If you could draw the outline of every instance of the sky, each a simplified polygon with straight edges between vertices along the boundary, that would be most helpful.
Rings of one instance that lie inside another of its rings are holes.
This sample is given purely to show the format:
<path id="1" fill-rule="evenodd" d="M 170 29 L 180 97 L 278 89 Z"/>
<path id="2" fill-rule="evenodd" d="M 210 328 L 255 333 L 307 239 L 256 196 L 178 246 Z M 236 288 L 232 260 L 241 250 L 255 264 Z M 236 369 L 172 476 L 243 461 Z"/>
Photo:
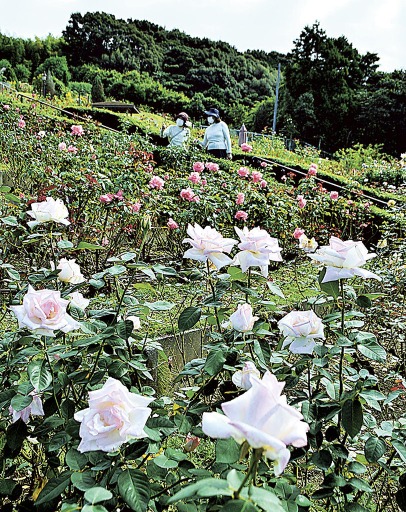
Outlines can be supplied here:
<path id="1" fill-rule="evenodd" d="M 311 26 L 317 20 L 329 37 L 345 36 L 361 54 L 368 52 L 379 54 L 379 70 L 388 72 L 398 69 L 406 69 L 406 0 L 2 0 L 0 12 L 0 32 L 7 35 L 24 38 L 45 37 L 49 34 L 60 36 L 67 25 L 71 14 L 75 12 L 81 13 L 103 11 L 122 19 L 144 19 L 162 26 L 169 30 L 176 28 L 192 36 L 226 41 L 241 51 L 259 49 L 267 51 L 290 52 L 305 26 Z"/>

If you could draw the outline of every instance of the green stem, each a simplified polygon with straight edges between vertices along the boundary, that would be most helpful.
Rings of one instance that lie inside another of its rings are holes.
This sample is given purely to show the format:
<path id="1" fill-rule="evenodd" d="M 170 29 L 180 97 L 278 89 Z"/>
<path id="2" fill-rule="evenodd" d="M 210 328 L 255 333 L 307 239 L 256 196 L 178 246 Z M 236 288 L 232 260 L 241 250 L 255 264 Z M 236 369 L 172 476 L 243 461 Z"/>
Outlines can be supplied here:
<path id="1" fill-rule="evenodd" d="M 89 376 L 88 381 L 89 384 L 90 383 L 93 376 L 96 371 L 98 361 L 102 353 L 104 346 L 102 342 L 99 349 L 100 350 L 98 350 L 94 364 Z M 85 384 L 84 384 L 76 401 L 75 405 L 78 405 L 83 398 L 87 388 L 87 383 Z"/>
<path id="2" fill-rule="evenodd" d="M 210 271 L 209 260 L 206 261 L 206 262 L 208 278 L 209 285 L 212 293 L 213 303 L 215 300 L 215 289 L 212 280 L 211 272 Z M 219 333 L 221 333 L 222 332 L 220 322 L 218 315 L 218 309 L 214 305 L 214 309 L 216 321 Z"/>
<path id="3" fill-rule="evenodd" d="M 234 494 L 234 499 L 238 499 L 241 492 L 246 483 L 250 480 L 253 482 L 255 482 L 256 475 L 259 462 L 262 456 L 263 451 L 262 447 L 258 449 L 253 449 L 250 462 L 249 468 L 238 490 Z"/>

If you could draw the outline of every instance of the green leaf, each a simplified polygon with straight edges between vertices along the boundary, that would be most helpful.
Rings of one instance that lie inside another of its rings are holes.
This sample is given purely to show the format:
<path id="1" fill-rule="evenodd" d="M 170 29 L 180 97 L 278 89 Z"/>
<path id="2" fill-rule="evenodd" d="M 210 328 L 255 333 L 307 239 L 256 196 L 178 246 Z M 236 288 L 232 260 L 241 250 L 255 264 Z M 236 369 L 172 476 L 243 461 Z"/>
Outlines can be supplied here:
<path id="1" fill-rule="evenodd" d="M 163 468 L 167 469 L 171 469 L 176 467 L 178 466 L 178 462 L 174 460 L 170 459 L 167 458 L 164 454 L 160 454 L 160 455 L 154 458 L 153 461 L 157 466 Z"/>
<path id="2" fill-rule="evenodd" d="M 324 449 L 317 452 L 315 452 L 312 457 L 311 460 L 317 467 L 323 470 L 325 470 L 329 469 L 333 461 L 332 455 L 331 454 L 328 450 Z"/>
<path id="3" fill-rule="evenodd" d="M 13 479 L 6 479 L 0 478 L 0 496 L 9 496 L 12 498 L 18 498 L 21 494 L 21 484 L 17 481 Z"/>
<path id="4" fill-rule="evenodd" d="M 85 499 L 93 505 L 103 501 L 110 500 L 113 496 L 113 494 L 108 490 L 102 487 L 97 486 L 87 490 L 84 495 Z"/>
<path id="5" fill-rule="evenodd" d="M 230 266 L 227 271 L 227 272 L 230 276 L 231 281 L 244 281 L 246 280 L 246 276 L 242 271 L 240 267 L 238 267 Z"/>
<path id="6" fill-rule="evenodd" d="M 376 437 L 371 436 L 365 443 L 364 451 L 366 458 L 369 462 L 377 462 L 381 456 L 385 453 L 386 449 L 386 445 L 384 441 Z"/>
<path id="7" fill-rule="evenodd" d="M 131 336 L 133 329 L 133 322 L 130 320 L 126 320 L 118 323 L 116 326 L 117 333 L 122 339 L 127 340 Z"/>
<path id="8" fill-rule="evenodd" d="M 395 449 L 399 455 L 402 460 L 406 463 L 406 448 L 404 444 L 397 440 L 393 440 L 392 443 L 392 445 Z"/>
<path id="9" fill-rule="evenodd" d="M 10 404 L 13 409 L 18 412 L 21 411 L 30 405 L 32 402 L 33 397 L 30 395 L 24 396 L 19 394 L 14 396 L 11 400 L 11 404 Z"/>
<path id="10" fill-rule="evenodd" d="M 209 352 L 204 366 L 204 370 L 211 376 L 218 374 L 221 370 L 226 360 L 226 357 L 222 349 L 214 349 Z"/>
<path id="11" fill-rule="evenodd" d="M 76 248 L 73 250 L 81 250 L 85 249 L 92 250 L 105 250 L 106 248 L 102 246 L 86 242 L 80 242 Z"/>
<path id="12" fill-rule="evenodd" d="M 121 473 L 118 478 L 118 488 L 120 495 L 131 509 L 136 512 L 146 512 L 150 496 L 150 487 L 148 477 L 142 472 L 135 469 L 128 469 Z"/>
<path id="13" fill-rule="evenodd" d="M 248 489 L 244 489 L 244 498 L 247 491 L 247 496 L 266 512 L 285 512 L 285 508 L 282 506 L 281 502 L 274 492 L 258 487 L 252 486 Z"/>
<path id="14" fill-rule="evenodd" d="M 259 509 L 249 502 L 244 500 L 239 500 L 234 499 L 227 501 L 225 505 L 220 509 L 220 512 L 259 512 Z M 286 512 L 281 507 L 281 512 Z M 278 511 L 274 508 L 275 512 Z"/>
<path id="15" fill-rule="evenodd" d="M 373 488 L 369 486 L 369 484 L 364 480 L 357 477 L 353 477 L 349 479 L 348 483 L 354 487 L 355 489 L 370 493 L 373 492 Z"/>
<path id="16" fill-rule="evenodd" d="M 168 504 L 176 503 L 178 501 L 184 500 L 193 496 L 198 496 L 205 497 L 225 495 L 229 496 L 233 496 L 233 490 L 229 488 L 229 483 L 225 480 L 214 478 L 206 478 L 195 483 L 184 487 L 168 500 Z"/>
<path id="17" fill-rule="evenodd" d="M 5 269 L 7 273 L 10 278 L 16 281 L 20 281 L 21 278 L 19 272 L 13 268 L 5 268 Z"/>
<path id="18" fill-rule="evenodd" d="M 344 428 L 350 437 L 354 438 L 360 431 L 363 424 L 363 416 L 362 407 L 361 403 L 358 398 L 350 399 L 345 401 L 342 408 L 342 423 Z"/>
<path id="19" fill-rule="evenodd" d="M 216 462 L 221 463 L 231 464 L 237 462 L 240 457 L 240 445 L 238 445 L 234 439 L 231 438 L 227 439 L 218 439 L 216 442 L 216 447 L 215 451 L 216 455 Z"/>
<path id="20" fill-rule="evenodd" d="M 127 271 L 126 267 L 122 265 L 115 265 L 112 267 L 110 267 L 105 271 L 109 274 L 114 276 L 123 274 L 124 273 Z"/>
<path id="21" fill-rule="evenodd" d="M 45 360 L 35 360 L 30 363 L 27 368 L 28 372 L 29 379 L 32 385 L 37 392 L 46 390 L 52 382 L 52 375 Z"/>
<path id="22" fill-rule="evenodd" d="M 86 504 L 81 509 L 80 508 L 81 512 L 108 512 L 108 511 L 104 506 L 100 505 L 92 505 Z"/>
<path id="23" fill-rule="evenodd" d="M 90 471 L 85 471 L 87 472 L 76 472 L 71 475 L 71 479 L 72 483 L 75 487 L 81 491 L 85 491 L 91 488 L 96 486 L 96 483 Z"/>
<path id="24" fill-rule="evenodd" d="M 168 311 L 172 309 L 175 305 L 174 303 L 166 301 L 158 301 L 151 303 L 146 301 L 143 305 L 148 308 L 152 311 Z"/>
<path id="25" fill-rule="evenodd" d="M 322 283 L 322 281 L 324 277 L 326 272 L 326 268 L 323 268 L 320 273 L 318 277 L 318 279 L 319 285 L 321 290 L 329 296 L 331 296 L 334 298 L 338 298 L 340 294 L 339 285 L 339 281 L 331 281 L 326 283 Z"/>
<path id="26" fill-rule="evenodd" d="M 358 296 L 356 301 L 357 305 L 364 308 L 368 308 L 372 307 L 372 302 L 370 298 L 365 295 L 360 295 L 362 296 Z"/>
<path id="27" fill-rule="evenodd" d="M 35 504 L 38 505 L 51 501 L 57 498 L 61 499 L 61 495 L 70 483 L 71 479 L 71 471 L 66 471 L 58 477 L 54 478 L 47 482 L 47 483 L 40 493 L 37 500 L 36 500 Z"/>
<path id="28" fill-rule="evenodd" d="M 269 289 L 273 294 L 278 296 L 284 299 L 285 297 L 282 291 L 278 285 L 270 281 L 267 281 L 267 285 Z"/>
<path id="29" fill-rule="evenodd" d="M 178 327 L 181 332 L 187 331 L 193 327 L 200 319 L 202 311 L 200 307 L 195 307 L 191 306 L 183 310 L 179 317 L 178 322 Z"/>
<path id="30" fill-rule="evenodd" d="M 366 357 L 372 360 L 380 362 L 386 362 L 386 352 L 384 348 L 377 342 L 371 339 L 372 340 L 366 340 L 361 344 L 357 345 L 357 349 Z"/>
<path id="31" fill-rule="evenodd" d="M 66 454 L 65 461 L 71 470 L 75 470 L 79 471 L 81 470 L 86 466 L 87 462 L 87 457 L 74 448 L 70 448 Z"/>
<path id="32" fill-rule="evenodd" d="M 57 243 L 58 248 L 63 249 L 69 249 L 73 248 L 73 243 L 68 240 L 62 240 Z"/>

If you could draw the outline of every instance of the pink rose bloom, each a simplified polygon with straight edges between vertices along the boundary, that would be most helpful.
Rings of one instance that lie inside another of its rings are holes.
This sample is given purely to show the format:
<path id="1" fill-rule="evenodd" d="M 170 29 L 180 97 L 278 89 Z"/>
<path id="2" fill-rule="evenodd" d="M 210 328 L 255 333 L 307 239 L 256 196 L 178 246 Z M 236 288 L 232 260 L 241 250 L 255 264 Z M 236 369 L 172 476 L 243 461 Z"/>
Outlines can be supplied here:
<path id="1" fill-rule="evenodd" d="M 171 218 L 170 217 L 167 223 L 168 228 L 172 230 L 180 228 L 179 227 L 179 225 Z"/>
<path id="2" fill-rule="evenodd" d="M 207 162 L 205 166 L 208 170 L 216 172 L 219 170 L 219 165 L 215 163 L 209 162 Z"/>
<path id="3" fill-rule="evenodd" d="M 304 230 L 300 228 L 295 228 L 293 235 L 293 236 L 295 239 L 299 239 L 304 233 Z"/>
<path id="4" fill-rule="evenodd" d="M 200 202 L 200 197 L 197 195 L 195 195 L 191 200 L 191 202 L 196 202 L 196 203 Z"/>
<path id="5" fill-rule="evenodd" d="M 260 182 L 260 187 L 262 188 L 266 188 L 267 186 L 267 181 L 262 179 Z"/>
<path id="6" fill-rule="evenodd" d="M 237 211 L 234 217 L 238 220 L 242 220 L 245 221 L 248 217 L 248 213 L 244 212 L 246 211 L 238 210 L 240 211 Z"/>
<path id="7" fill-rule="evenodd" d="M 241 150 L 248 153 L 252 151 L 252 146 L 246 143 L 243 143 L 241 146 Z"/>
<path id="8" fill-rule="evenodd" d="M 266 168 L 268 165 L 266 162 L 262 161 L 260 164 L 261 167 Z"/>
<path id="9" fill-rule="evenodd" d="M 206 179 L 202 179 L 201 181 L 201 185 L 203 186 L 207 185 L 207 180 Z"/>
<path id="10" fill-rule="evenodd" d="M 132 393 L 119 381 L 113 378 L 109 377 L 103 387 L 97 390 L 89 392 L 89 407 L 74 414 L 75 420 L 81 423 L 79 433 L 81 441 L 77 449 L 81 453 L 100 450 L 106 452 L 112 452 L 118 450 L 121 445 L 132 439 L 138 439 L 148 437 L 144 430 L 145 424 L 151 413 L 151 409 L 146 407 L 155 399 Z"/>
<path id="11" fill-rule="evenodd" d="M 339 193 L 336 191 L 332 191 L 330 194 L 330 199 L 335 200 L 337 200 L 339 196 Z"/>
<path id="12" fill-rule="evenodd" d="M 281 178 L 281 181 L 286 181 L 287 180 L 287 176 L 285 175 L 284 174 Z"/>
<path id="13" fill-rule="evenodd" d="M 232 438 L 239 444 L 246 442 L 253 448 L 257 449 L 262 448 L 266 457 L 274 462 L 274 471 L 276 476 L 280 475 L 284 470 L 290 459 L 290 452 L 287 448 L 287 444 L 296 447 L 306 446 L 309 426 L 303 419 L 302 414 L 295 408 L 287 404 L 286 396 L 281 395 L 284 386 L 284 382 L 279 382 L 268 370 L 261 380 L 254 374 L 250 376 L 251 387 L 244 393 L 236 398 L 220 405 L 224 414 L 216 412 L 204 412 L 202 419 L 202 431 L 210 437 L 223 439 Z"/>
<path id="14" fill-rule="evenodd" d="M 107 204 L 112 202 L 114 198 L 114 194 L 110 193 L 106 193 L 108 194 L 101 195 L 99 198 L 99 201 L 102 203 Z"/>
<path id="15" fill-rule="evenodd" d="M 193 165 L 193 171 L 201 173 L 199 172 L 202 172 L 204 170 L 205 166 L 203 162 L 195 162 Z"/>
<path id="16" fill-rule="evenodd" d="M 72 153 L 75 154 L 79 151 L 78 150 L 75 146 L 71 145 L 69 147 L 68 145 L 67 151 Z"/>
<path id="17" fill-rule="evenodd" d="M 60 144 L 59 142 L 58 149 L 61 151 L 65 151 L 67 148 L 67 146 L 65 142 L 61 142 Z"/>
<path id="18" fill-rule="evenodd" d="M 201 177 L 199 173 L 200 172 L 193 172 L 189 175 L 188 179 L 193 183 L 196 184 L 200 182 L 201 181 Z"/>
<path id="19" fill-rule="evenodd" d="M 296 198 L 296 199 L 298 202 L 298 204 L 299 208 L 304 208 L 307 202 L 303 195 L 298 195 Z"/>
<path id="20" fill-rule="evenodd" d="M 4 104 L 3 107 L 4 110 L 10 110 L 10 105 L 6 104 Z"/>
<path id="21" fill-rule="evenodd" d="M 23 119 L 21 115 L 20 121 L 19 119 L 18 126 L 19 128 L 24 129 L 26 125 L 26 123 Z"/>
<path id="22" fill-rule="evenodd" d="M 92 160 L 96 160 L 97 159 L 97 155 L 96 154 L 92 154 L 91 158 Z"/>
<path id="23" fill-rule="evenodd" d="M 167 173 L 165 176 L 164 174 L 164 180 L 167 181 L 171 178 L 170 177 Z"/>
<path id="24" fill-rule="evenodd" d="M 123 200 L 124 199 L 123 192 L 121 189 L 116 193 L 114 194 L 114 198 L 119 200 Z"/>
<path id="25" fill-rule="evenodd" d="M 227 183 L 225 182 L 223 182 L 221 186 L 223 187 L 221 188 L 227 188 Z"/>
<path id="26" fill-rule="evenodd" d="M 237 172 L 240 177 L 248 177 L 250 175 L 250 171 L 249 169 L 245 167 L 241 167 Z"/>
<path id="27" fill-rule="evenodd" d="M 80 136 L 84 134 L 84 131 L 82 125 L 72 125 L 71 127 L 71 131 L 72 135 L 75 135 Z"/>
<path id="28" fill-rule="evenodd" d="M 200 199 L 197 201 L 194 200 L 194 197 L 199 197 L 194 194 L 194 191 L 189 187 L 185 189 L 182 189 L 180 193 L 180 197 L 185 200 L 198 202 Z"/>
<path id="29" fill-rule="evenodd" d="M 253 182 L 255 183 L 259 183 L 262 179 L 262 173 L 258 171 L 253 171 L 251 177 Z"/>
<path id="30" fill-rule="evenodd" d="M 35 291 L 30 284 L 28 290 L 23 299 L 23 304 L 18 306 L 10 306 L 10 308 L 17 317 L 19 328 L 27 328 L 34 333 L 54 337 L 54 331 L 60 330 L 66 333 L 79 328 L 80 324 L 67 314 L 66 309 L 70 301 L 61 298 L 60 291 L 50 290 L 44 289 Z"/>
<path id="31" fill-rule="evenodd" d="M 152 176 L 154 177 L 150 180 L 149 185 L 152 188 L 156 188 L 157 190 L 161 190 L 164 186 L 164 180 L 161 178 L 157 176 Z"/>
<path id="32" fill-rule="evenodd" d="M 44 416 L 44 412 L 40 396 L 37 395 L 35 389 L 28 394 L 32 397 L 32 402 L 28 406 L 21 410 L 17 411 L 10 406 L 9 411 L 12 416 L 12 423 L 14 423 L 20 419 L 27 424 L 30 416 Z"/>
<path id="33" fill-rule="evenodd" d="M 312 163 L 308 171 L 308 176 L 316 176 L 317 174 L 317 165 L 313 163 Z"/>
<path id="34" fill-rule="evenodd" d="M 139 202 L 132 204 L 131 207 L 131 211 L 134 213 L 136 213 L 140 211 L 141 207 L 141 203 Z"/>
<path id="35" fill-rule="evenodd" d="M 241 192 L 239 193 L 237 193 L 236 204 L 239 205 L 243 204 L 245 199 L 245 194 Z"/>

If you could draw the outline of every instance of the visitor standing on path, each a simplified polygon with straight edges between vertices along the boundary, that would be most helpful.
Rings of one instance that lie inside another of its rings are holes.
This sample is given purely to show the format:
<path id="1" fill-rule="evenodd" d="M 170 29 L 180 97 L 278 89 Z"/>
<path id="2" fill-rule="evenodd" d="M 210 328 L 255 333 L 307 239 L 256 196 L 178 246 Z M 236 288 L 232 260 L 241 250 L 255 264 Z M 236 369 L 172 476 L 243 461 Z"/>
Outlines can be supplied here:
<path id="1" fill-rule="evenodd" d="M 218 158 L 225 158 L 232 159 L 231 141 L 230 134 L 227 124 L 220 119 L 219 111 L 215 108 L 211 108 L 204 112 L 207 117 L 207 121 L 209 125 L 205 130 L 204 139 L 201 144 L 209 153 Z"/>
<path id="2" fill-rule="evenodd" d="M 189 127 L 190 126 L 189 117 L 185 112 L 180 112 L 176 117 L 176 124 L 168 126 L 162 125 L 161 132 L 161 137 L 167 138 L 169 142 L 169 146 L 173 146 L 184 147 L 186 144 L 190 136 L 190 132 Z"/>

